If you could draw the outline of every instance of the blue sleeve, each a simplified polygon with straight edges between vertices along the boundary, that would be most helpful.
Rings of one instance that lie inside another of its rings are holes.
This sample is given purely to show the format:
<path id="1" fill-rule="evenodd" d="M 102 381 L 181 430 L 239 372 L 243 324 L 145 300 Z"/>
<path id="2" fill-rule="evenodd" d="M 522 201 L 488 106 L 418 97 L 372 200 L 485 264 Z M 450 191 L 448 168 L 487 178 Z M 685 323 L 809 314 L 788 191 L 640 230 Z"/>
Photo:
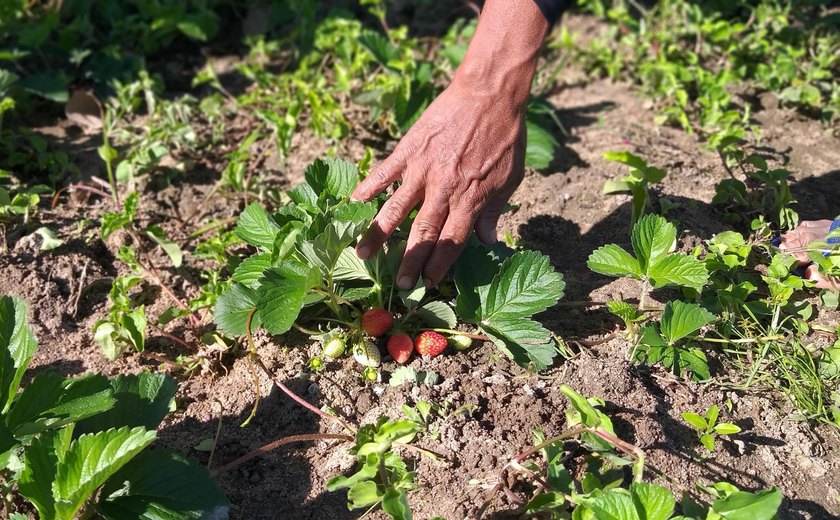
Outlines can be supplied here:
<path id="1" fill-rule="evenodd" d="M 559 18 L 567 7 L 571 0 L 535 0 L 535 2 L 543 14 L 549 22 L 551 24 L 555 23 Z"/>
<path id="2" fill-rule="evenodd" d="M 832 232 L 838 229 L 840 229 L 840 219 L 834 220 L 830 228 L 830 232 Z M 827 243 L 830 244 L 840 244 L 840 238 L 836 237 L 831 238 L 827 239 Z"/>

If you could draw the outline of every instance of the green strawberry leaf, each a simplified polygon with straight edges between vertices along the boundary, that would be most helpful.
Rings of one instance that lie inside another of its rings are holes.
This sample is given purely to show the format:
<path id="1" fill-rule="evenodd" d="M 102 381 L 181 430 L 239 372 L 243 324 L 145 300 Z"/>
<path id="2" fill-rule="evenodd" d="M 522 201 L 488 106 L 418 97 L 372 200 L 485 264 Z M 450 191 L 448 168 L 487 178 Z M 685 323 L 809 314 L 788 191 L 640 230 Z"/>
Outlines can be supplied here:
<path id="1" fill-rule="evenodd" d="M 110 476 L 114 474 L 154 440 L 157 434 L 140 427 L 133 428 L 123 427 L 92 434 L 86 434 L 73 441 L 63 457 L 60 457 L 52 488 L 55 499 L 56 518 L 71 520 L 85 503 Z"/>
<path id="2" fill-rule="evenodd" d="M 588 268 L 597 273 L 609 276 L 618 277 L 628 276 L 634 278 L 641 278 L 643 273 L 638 261 L 622 248 L 614 244 L 607 244 L 596 249 L 589 257 L 587 263 Z"/>
<path id="3" fill-rule="evenodd" d="M 669 254 L 657 260 L 648 270 L 648 274 L 654 286 L 658 288 L 668 285 L 675 285 L 695 288 L 699 290 L 708 281 L 709 275 L 705 264 L 695 257 L 679 254 Z"/>
<path id="4" fill-rule="evenodd" d="M 773 520 L 782 502 L 783 495 L 780 490 L 774 487 L 772 489 L 753 494 L 748 492 L 736 491 L 725 498 L 717 501 L 712 505 L 712 510 L 726 520 Z"/>
<path id="5" fill-rule="evenodd" d="M 480 327 L 502 352 L 521 366 L 527 366 L 532 363 L 537 370 L 541 370 L 551 365 L 556 354 L 556 349 L 552 342 L 550 332 L 537 322 L 528 319 L 518 318 L 499 319 L 499 317 L 489 321 L 482 321 Z"/>
<path id="6" fill-rule="evenodd" d="M 409 505 L 406 493 L 400 489 L 392 488 L 387 489 L 382 499 L 382 508 L 385 513 L 389 514 L 393 520 L 413 520 L 412 510 Z"/>
<path id="7" fill-rule="evenodd" d="M 239 284 L 233 284 L 219 297 L 214 308 L 214 322 L 219 330 L 231 336 L 241 336 L 245 334 L 248 316 L 257 306 L 258 300 L 257 291 Z M 262 322 L 260 313 L 255 313 L 252 318 L 251 329 L 256 330 Z"/>
<path id="8" fill-rule="evenodd" d="M 457 326 L 457 318 L 455 313 L 451 307 L 445 303 L 440 301 L 431 301 L 416 310 L 415 314 L 427 327 L 452 329 Z"/>
<path id="9" fill-rule="evenodd" d="M 627 326 L 640 320 L 641 318 L 637 309 L 628 303 L 623 301 L 610 301 L 606 303 L 610 312 L 620 318 L 625 324 Z"/>
<path id="10" fill-rule="evenodd" d="M 308 166 L 304 172 L 305 180 L 315 193 L 320 194 L 320 198 L 326 195 L 337 201 L 349 198 L 359 181 L 359 173 L 356 165 L 339 159 L 318 159 Z"/>
<path id="11" fill-rule="evenodd" d="M 0 298 L 0 412 L 5 413 L 9 408 L 16 394 L 22 378 L 32 359 L 37 348 L 37 341 L 29 326 L 27 316 L 28 306 L 21 298 L 4 296 Z"/>
<path id="12" fill-rule="evenodd" d="M 270 250 L 274 244 L 276 235 L 280 230 L 280 226 L 272 219 L 261 205 L 257 203 L 252 203 L 246 207 L 240 215 L 236 229 L 237 236 L 246 242 L 252 245 L 266 250 Z"/>
<path id="13" fill-rule="evenodd" d="M 288 261 L 266 271 L 257 293 L 259 313 L 262 322 L 266 330 L 272 334 L 281 334 L 290 330 L 304 305 L 306 296 L 309 291 L 320 284 L 320 276 L 317 270 L 303 264 Z"/>
<path id="14" fill-rule="evenodd" d="M 595 516 L 598 520 L 643 520 L 636 509 L 633 498 L 622 490 L 612 490 L 597 495 L 589 505 Z"/>
<path id="15" fill-rule="evenodd" d="M 353 248 L 348 247 L 342 250 L 337 258 L 333 272 L 333 280 L 370 280 L 374 281 L 368 269 L 366 262 L 360 259 Z"/>
<path id="16" fill-rule="evenodd" d="M 165 417 L 170 411 L 177 388 L 177 383 L 165 374 L 144 372 L 136 375 L 121 375 L 109 380 L 116 403 L 106 411 L 82 420 L 75 425 L 74 436 L 125 426 L 130 427 L 141 426 L 150 431 L 156 430 Z"/>
<path id="17" fill-rule="evenodd" d="M 676 228 L 664 218 L 657 215 L 649 214 L 639 219 L 633 227 L 631 238 L 632 245 L 642 273 L 649 273 L 650 266 L 656 263 L 659 258 L 668 253 L 676 239 Z"/>
<path id="18" fill-rule="evenodd" d="M 399 58 L 398 50 L 391 44 L 387 37 L 378 32 L 370 30 L 364 30 L 358 37 L 358 43 L 368 50 L 375 60 L 381 65 L 387 67 L 390 62 Z"/>
<path id="19" fill-rule="evenodd" d="M 531 117 L 526 120 L 526 134 L 527 136 L 525 158 L 525 164 L 529 167 L 539 170 L 545 169 L 549 167 L 560 145 L 550 131 L 535 118 Z"/>
<path id="20" fill-rule="evenodd" d="M 6 421 L 16 436 L 30 435 L 50 429 L 57 429 L 73 422 L 80 421 L 112 409 L 117 402 L 107 379 L 100 375 L 91 375 L 74 379 L 67 379 L 53 372 L 45 372 L 34 379 L 19 395 L 9 412 Z"/>
<path id="21" fill-rule="evenodd" d="M 498 273 L 491 282 L 481 303 L 481 318 L 483 322 L 526 318 L 543 311 L 555 304 L 562 297 L 565 286 L 562 275 L 554 271 L 547 257 L 536 251 L 516 252 L 502 263 Z"/>
<path id="22" fill-rule="evenodd" d="M 716 320 L 715 315 L 704 309 L 697 304 L 691 303 L 687 303 L 680 300 L 668 302 L 663 312 L 661 320 L 661 330 L 664 337 L 672 344 L 695 333 L 704 326 Z"/>
<path id="23" fill-rule="evenodd" d="M 261 253 L 249 257 L 243 260 L 235 269 L 231 277 L 233 282 L 254 290 L 259 287 L 259 281 L 262 277 L 264 272 L 272 266 L 271 253 Z"/>
<path id="24" fill-rule="evenodd" d="M 299 251 L 311 264 L 320 268 L 322 274 L 326 275 L 333 271 L 342 253 L 368 225 L 368 221 L 332 221 L 314 240 L 302 242 L 299 246 Z"/>
<path id="25" fill-rule="evenodd" d="M 64 460 L 71 443 L 73 429 L 72 425 L 63 429 L 48 432 L 35 438 L 24 453 L 24 468 L 18 482 L 18 491 L 36 507 L 40 518 L 45 519 L 51 519 L 56 518 L 56 499 L 53 494 L 53 486 L 60 462 Z"/>
<path id="26" fill-rule="evenodd" d="M 486 292 L 487 288 L 495 276 L 499 271 L 500 263 L 491 250 L 481 247 L 471 246 L 466 248 L 455 264 L 454 278 L 458 293 L 456 301 L 456 313 L 463 320 L 474 323 L 478 322 L 480 318 L 481 298 L 479 293 Z"/>
<path id="27" fill-rule="evenodd" d="M 98 513 L 109 520 L 142 519 L 155 520 L 198 519 L 211 517 L 227 518 L 228 502 L 207 469 L 193 461 L 172 453 L 159 451 L 149 451 L 141 453 L 106 482 L 101 492 L 101 498 L 96 507 Z"/>
<path id="28" fill-rule="evenodd" d="M 645 520 L 667 520 L 671 518 L 676 504 L 673 494 L 666 488 L 656 485 L 648 483 L 633 483 L 630 488 L 631 495 L 635 506 L 641 518 Z"/>

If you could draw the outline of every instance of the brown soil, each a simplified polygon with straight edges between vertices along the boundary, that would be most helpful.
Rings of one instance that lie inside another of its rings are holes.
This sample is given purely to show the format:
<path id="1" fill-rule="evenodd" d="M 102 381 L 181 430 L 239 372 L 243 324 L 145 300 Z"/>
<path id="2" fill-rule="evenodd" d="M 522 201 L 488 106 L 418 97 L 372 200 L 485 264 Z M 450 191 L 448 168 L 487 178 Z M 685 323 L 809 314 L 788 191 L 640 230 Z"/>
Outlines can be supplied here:
<path id="1" fill-rule="evenodd" d="M 450 520 L 465 518 L 480 505 L 502 466 L 514 455 L 532 444 L 535 427 L 551 435 L 564 431 L 566 401 L 557 388 L 566 383 L 585 395 L 604 397 L 619 436 L 645 450 L 650 466 L 673 480 L 650 474 L 653 480 L 676 490 L 725 479 L 751 491 L 778 485 L 785 495 L 781 519 L 820 519 L 840 516 L 840 439 L 836 430 L 789 420 L 792 410 L 781 395 L 765 392 L 738 392 L 673 380 L 661 370 L 640 368 L 626 361 L 628 343 L 620 336 L 611 336 L 616 321 L 603 310 L 557 306 L 543 314 L 539 320 L 570 344 L 584 346 L 578 356 L 538 376 L 524 374 L 487 345 L 428 361 L 414 360 L 411 366 L 438 372 L 442 378 L 438 386 L 413 388 L 362 384 L 351 359 L 333 363 L 323 376 L 305 373 L 306 361 L 318 348 L 301 336 L 257 337 L 260 355 L 281 380 L 316 406 L 329 405 L 358 425 L 383 415 L 398 416 L 402 405 L 428 400 L 462 410 L 436 422 L 439 439 L 424 438 L 419 444 L 446 456 L 442 463 L 404 453 L 415 465 L 421 490 L 410 497 L 418 519 L 440 515 Z M 119 274 L 115 243 L 106 246 L 76 228 L 80 218 L 95 218 L 107 207 L 98 198 L 64 197 L 56 210 L 41 210 L 38 224 L 53 228 L 67 243 L 55 251 L 42 253 L 33 237 L 9 239 L 0 260 L 0 294 L 20 294 L 32 304 L 31 319 L 41 345 L 34 366 L 73 375 L 89 371 L 109 374 L 146 369 L 170 371 L 181 380 L 177 412 L 161 427 L 159 445 L 207 461 L 208 454 L 193 447 L 214 435 L 221 419 L 221 433 L 214 468 L 286 435 L 338 431 L 275 390 L 264 376 L 260 381 L 261 405 L 255 418 L 245 429 L 240 427 L 254 403 L 254 384 L 246 358 L 228 355 L 208 365 L 202 373 L 187 377 L 172 364 L 179 354 L 194 354 L 152 329 L 146 354 L 131 353 L 110 364 L 92 341 L 91 327 L 107 313 L 110 279 Z M 567 280 L 567 300 L 637 298 L 640 288 L 632 281 L 614 281 L 588 272 L 584 262 L 591 251 L 605 242 L 628 243 L 630 210 L 627 197 L 604 197 L 600 192 L 604 181 L 622 175 L 622 167 L 602 160 L 605 150 L 629 149 L 670 172 L 657 191 L 678 205 L 667 215 L 680 223 L 682 246 L 689 247 L 727 227 L 710 203 L 715 183 L 726 176 L 718 158 L 692 136 L 653 124 L 654 110 L 627 85 L 599 81 L 588 84 L 567 84 L 551 100 L 568 132 L 555 164 L 545 173 L 530 172 L 514 197 L 519 209 L 503 218 L 500 231 L 509 231 L 528 247 L 543 251 Z M 325 491 L 326 478 L 351 469 L 353 462 L 344 445 L 322 442 L 281 447 L 219 477 L 234 507 L 234 519 L 358 519 L 363 513 L 347 511 L 344 494 Z M 827 218 L 840 212 L 840 142 L 815 122 L 765 100 L 755 116 L 764 136 L 758 149 L 796 174 L 795 192 L 802 218 Z M 217 158 L 208 159 L 161 191 L 143 197 L 141 221 L 160 223 L 172 237 L 191 248 L 190 232 L 203 222 L 237 215 L 242 203 L 216 197 L 203 201 L 225 164 Z M 682 411 L 700 411 L 730 399 L 734 409 L 725 417 L 744 429 L 706 459 L 700 461 L 697 438 L 679 416 Z M 268 165 L 272 183 L 282 187 L 300 180 L 306 162 L 324 153 L 328 144 L 301 134 L 286 165 Z M 97 175 L 103 174 L 95 156 L 95 145 L 61 125 L 43 131 Z M 159 268 L 167 283 L 177 295 L 194 295 L 202 263 L 188 257 L 182 269 Z M 143 296 L 153 318 L 173 302 L 151 286 Z M 358 160 L 372 136 L 355 134 L 343 152 L 349 160 Z M 201 344 L 195 331 L 181 323 L 166 330 L 193 345 Z M 816 322 L 836 326 L 838 314 L 822 313 Z M 490 508 L 494 518 L 502 518 L 503 500 Z M 377 143 L 380 156 L 394 143 Z M 154 257 L 158 266 L 167 265 L 164 257 Z"/>

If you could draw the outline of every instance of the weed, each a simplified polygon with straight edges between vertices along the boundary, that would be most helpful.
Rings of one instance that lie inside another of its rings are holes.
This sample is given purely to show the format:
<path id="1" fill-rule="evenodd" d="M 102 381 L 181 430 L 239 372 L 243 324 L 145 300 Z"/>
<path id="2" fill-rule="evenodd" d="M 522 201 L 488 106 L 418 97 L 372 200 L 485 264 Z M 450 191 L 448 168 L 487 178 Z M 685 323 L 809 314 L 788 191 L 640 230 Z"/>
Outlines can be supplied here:
<path id="1" fill-rule="evenodd" d="M 716 437 L 720 435 L 729 435 L 741 432 L 741 428 L 735 424 L 722 422 L 718 422 L 719 410 L 717 405 L 713 405 L 702 415 L 691 412 L 683 412 L 681 415 L 686 422 L 697 430 L 699 440 L 709 453 L 715 452 L 715 445 Z"/>

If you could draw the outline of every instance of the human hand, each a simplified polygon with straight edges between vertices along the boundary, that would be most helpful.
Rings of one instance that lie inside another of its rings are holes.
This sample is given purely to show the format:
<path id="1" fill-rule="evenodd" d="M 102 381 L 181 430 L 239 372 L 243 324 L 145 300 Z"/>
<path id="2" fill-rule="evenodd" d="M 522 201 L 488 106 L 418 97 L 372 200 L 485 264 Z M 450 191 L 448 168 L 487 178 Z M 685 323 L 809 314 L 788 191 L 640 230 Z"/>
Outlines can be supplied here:
<path id="1" fill-rule="evenodd" d="M 525 140 L 524 120 L 521 110 L 488 97 L 476 96 L 464 87 L 454 83 L 434 101 L 386 160 L 379 164 L 354 192 L 353 198 L 369 201 L 397 180 L 403 181 L 391 198 L 385 203 L 356 249 L 360 258 L 366 258 L 378 250 L 415 207 L 422 203 L 409 234 L 405 255 L 396 278 L 398 287 L 412 289 L 421 273 L 427 286 L 438 284 L 462 251 L 473 228 L 479 239 L 490 246 L 496 242 L 496 226 L 504 206 L 523 179 Z"/>
<path id="2" fill-rule="evenodd" d="M 817 241 L 824 241 L 830 230 L 832 224 L 832 220 L 819 220 L 815 221 L 803 221 L 793 230 L 782 235 L 780 240 L 779 251 L 788 252 L 794 256 L 802 265 L 811 263 L 808 255 L 809 251 L 808 249 L 810 244 Z"/>
<path id="3" fill-rule="evenodd" d="M 549 25 L 532 0 L 486 0 L 475 35 L 451 85 L 433 102 L 385 161 L 377 165 L 353 193 L 354 199 L 369 201 L 400 179 L 402 183 L 382 207 L 356 248 L 359 257 L 365 259 L 376 253 L 415 207 L 421 205 L 410 232 L 404 257 L 396 277 L 397 286 L 404 290 L 413 288 L 421 274 L 427 287 L 438 284 L 462 251 L 472 230 L 486 244 L 496 243 L 496 226 L 504 206 L 523 179 L 525 147 L 524 111 L 536 64 L 536 56 Z"/>

